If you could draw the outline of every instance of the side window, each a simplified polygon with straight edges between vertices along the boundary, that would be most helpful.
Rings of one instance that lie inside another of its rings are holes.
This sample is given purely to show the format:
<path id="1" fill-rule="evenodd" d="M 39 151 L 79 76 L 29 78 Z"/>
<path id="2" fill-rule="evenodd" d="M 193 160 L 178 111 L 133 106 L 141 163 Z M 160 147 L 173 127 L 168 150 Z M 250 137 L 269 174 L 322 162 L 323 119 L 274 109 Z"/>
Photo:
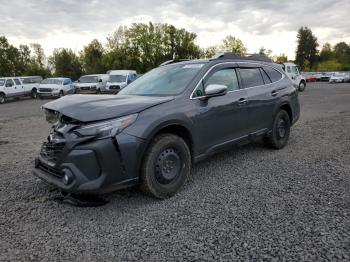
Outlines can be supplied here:
<path id="1" fill-rule="evenodd" d="M 71 81 L 69 79 L 65 79 L 63 84 L 66 85 L 71 84 Z"/>
<path id="2" fill-rule="evenodd" d="M 259 68 L 240 68 L 239 71 L 245 88 L 253 87 L 257 86 L 264 85 L 264 82 Z"/>
<path id="3" fill-rule="evenodd" d="M 260 67 L 260 71 L 261 73 L 265 84 L 270 84 L 271 82 L 270 78 L 268 76 L 265 71 L 261 68 Z"/>
<path id="4" fill-rule="evenodd" d="M 289 66 L 285 67 L 287 68 L 287 72 L 290 73 L 291 73 L 291 67 Z"/>
<path id="5" fill-rule="evenodd" d="M 204 83 L 204 88 L 212 84 L 224 85 L 228 87 L 228 91 L 233 91 L 239 89 L 239 87 L 237 77 L 235 70 L 236 69 L 230 68 L 226 68 L 218 71 L 212 74 Z"/>
<path id="6" fill-rule="evenodd" d="M 274 82 L 275 82 L 281 79 L 282 78 L 282 74 L 276 70 L 270 67 L 264 66 L 263 68 L 264 70 L 267 74 L 273 83 Z"/>
<path id="7" fill-rule="evenodd" d="M 4 86 L 8 87 L 12 87 L 14 84 L 12 79 L 8 79 L 6 82 L 6 85 Z"/>
<path id="8" fill-rule="evenodd" d="M 20 81 L 18 80 L 20 79 L 14 79 L 16 85 L 21 85 Z"/>

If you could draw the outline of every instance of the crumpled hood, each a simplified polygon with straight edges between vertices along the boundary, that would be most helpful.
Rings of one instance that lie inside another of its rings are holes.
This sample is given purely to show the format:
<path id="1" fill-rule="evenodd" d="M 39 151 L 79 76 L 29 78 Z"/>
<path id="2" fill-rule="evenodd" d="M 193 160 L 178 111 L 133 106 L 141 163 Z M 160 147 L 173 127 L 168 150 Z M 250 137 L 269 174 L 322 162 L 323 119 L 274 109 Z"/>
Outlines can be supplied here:
<path id="1" fill-rule="evenodd" d="M 43 108 L 55 111 L 72 118 L 84 122 L 89 122 L 115 118 L 139 112 L 156 105 L 170 101 L 175 98 L 171 96 L 165 97 L 143 96 L 117 95 L 79 95 L 70 95 L 53 101 L 43 105 Z"/>

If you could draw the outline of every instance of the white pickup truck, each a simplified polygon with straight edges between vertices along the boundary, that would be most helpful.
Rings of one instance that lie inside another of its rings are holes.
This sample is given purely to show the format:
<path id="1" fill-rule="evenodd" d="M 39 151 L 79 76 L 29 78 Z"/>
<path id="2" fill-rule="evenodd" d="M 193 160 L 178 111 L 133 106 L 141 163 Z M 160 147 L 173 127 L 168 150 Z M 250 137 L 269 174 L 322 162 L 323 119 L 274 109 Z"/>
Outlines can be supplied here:
<path id="1" fill-rule="evenodd" d="M 298 87 L 299 91 L 304 91 L 306 87 L 306 81 L 305 77 L 301 74 L 297 66 L 293 63 L 285 63 L 282 65 L 283 69 L 286 73 L 291 79 Z"/>
<path id="2" fill-rule="evenodd" d="M 5 103 L 7 99 L 27 96 L 31 96 L 34 99 L 38 98 L 37 97 L 37 92 L 39 83 L 37 83 L 36 79 L 34 82 L 34 77 L 5 77 L 1 78 L 0 76 L 0 104 L 1 104 Z"/>

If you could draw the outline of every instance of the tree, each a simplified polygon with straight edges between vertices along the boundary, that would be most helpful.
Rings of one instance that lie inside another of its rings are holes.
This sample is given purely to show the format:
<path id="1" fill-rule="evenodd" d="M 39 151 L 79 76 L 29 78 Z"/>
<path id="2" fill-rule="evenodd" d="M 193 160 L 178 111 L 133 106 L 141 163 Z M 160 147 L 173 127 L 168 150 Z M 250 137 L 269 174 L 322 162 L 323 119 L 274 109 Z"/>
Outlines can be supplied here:
<path id="1" fill-rule="evenodd" d="M 331 47 L 330 43 L 325 43 L 323 46 L 321 51 L 320 54 L 319 60 L 321 61 L 325 61 L 330 60 L 333 56 L 334 55 L 332 49 L 332 45 Z"/>
<path id="2" fill-rule="evenodd" d="M 90 43 L 84 47 L 82 52 L 80 54 L 84 73 L 89 74 L 99 73 L 103 73 L 106 71 L 102 63 L 102 58 L 104 50 L 101 43 L 96 39 L 95 39 Z"/>
<path id="3" fill-rule="evenodd" d="M 302 69 L 303 70 L 312 69 L 315 64 L 317 57 L 317 50 L 318 44 L 316 36 L 314 36 L 311 30 L 307 27 L 302 27 L 298 30 L 297 37 L 296 62 Z M 305 68 L 306 64 L 308 68 Z"/>
<path id="4" fill-rule="evenodd" d="M 338 42 L 334 47 L 334 55 L 336 59 L 337 60 L 342 64 L 350 64 L 350 49 L 349 45 L 348 45 L 344 42 Z"/>
<path id="5" fill-rule="evenodd" d="M 247 49 L 241 40 L 237 38 L 230 35 L 223 39 L 222 41 L 221 50 L 224 52 L 230 52 L 237 55 L 242 56 L 246 54 L 247 53 Z"/>
<path id="6" fill-rule="evenodd" d="M 283 54 L 279 54 L 281 55 L 275 56 L 273 57 L 273 61 L 276 63 L 285 63 L 289 60 L 288 59 L 287 55 Z"/>
<path id="7" fill-rule="evenodd" d="M 71 49 L 65 48 L 60 48 L 58 49 L 54 49 L 53 54 L 50 58 L 49 61 L 52 66 L 53 66 L 54 70 L 54 75 L 56 76 L 69 77 L 73 79 L 77 79 L 81 76 L 82 72 L 82 67 L 78 57 Z"/>
<path id="8" fill-rule="evenodd" d="M 271 49 L 266 49 L 266 48 L 262 46 L 263 47 L 260 47 L 258 54 L 260 55 L 264 55 L 268 57 L 271 57 L 272 51 Z"/>
<path id="9" fill-rule="evenodd" d="M 201 58 L 208 59 L 214 57 L 218 52 L 219 54 L 219 47 L 217 46 L 208 46 L 210 47 L 202 48 L 201 51 Z"/>
<path id="10" fill-rule="evenodd" d="M 30 44 L 32 51 L 33 49 L 34 56 L 32 58 L 34 63 L 36 63 L 40 66 L 38 67 L 43 67 L 44 65 L 45 59 L 46 59 L 45 55 L 44 50 L 41 46 L 41 45 L 37 43 L 33 43 L 31 44 Z"/>

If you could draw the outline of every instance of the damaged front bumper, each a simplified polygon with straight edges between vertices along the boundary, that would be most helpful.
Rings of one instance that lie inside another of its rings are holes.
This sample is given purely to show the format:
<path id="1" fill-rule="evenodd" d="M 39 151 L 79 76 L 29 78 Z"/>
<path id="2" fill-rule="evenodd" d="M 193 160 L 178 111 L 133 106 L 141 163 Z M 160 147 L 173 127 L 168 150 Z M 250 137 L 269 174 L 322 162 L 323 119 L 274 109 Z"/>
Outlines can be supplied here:
<path id="1" fill-rule="evenodd" d="M 141 139 L 121 132 L 116 137 L 98 140 L 84 139 L 54 139 L 43 144 L 40 154 L 35 160 L 35 167 L 33 171 L 34 175 L 66 192 L 73 193 L 89 193 L 100 194 L 109 192 L 134 185 L 138 183 L 140 159 L 138 156 L 142 153 L 145 147 L 145 142 Z"/>

